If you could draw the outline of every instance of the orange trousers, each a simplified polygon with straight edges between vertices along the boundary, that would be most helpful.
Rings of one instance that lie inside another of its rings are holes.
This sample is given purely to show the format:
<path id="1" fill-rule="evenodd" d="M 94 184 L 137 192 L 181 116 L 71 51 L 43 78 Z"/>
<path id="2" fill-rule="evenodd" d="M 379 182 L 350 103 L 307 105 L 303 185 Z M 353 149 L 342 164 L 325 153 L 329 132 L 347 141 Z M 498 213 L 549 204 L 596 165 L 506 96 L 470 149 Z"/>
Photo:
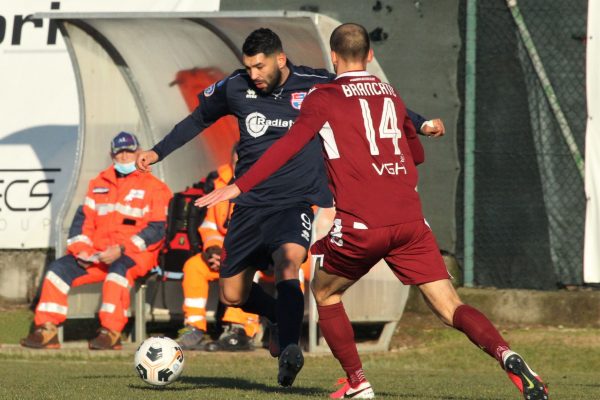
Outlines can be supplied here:
<path id="1" fill-rule="evenodd" d="M 210 269 L 203 259 L 201 254 L 197 254 L 186 261 L 183 268 L 184 275 L 182 285 L 183 283 L 184 300 L 183 309 L 185 317 L 185 324 L 206 331 L 207 327 L 206 316 L 206 306 L 209 290 L 209 282 L 218 280 L 219 273 Z M 259 315 L 248 313 L 237 307 L 227 307 L 226 311 L 223 317 L 223 322 L 235 323 L 244 326 L 245 332 L 249 337 L 253 337 L 259 330 Z"/>
<path id="2" fill-rule="evenodd" d="M 128 321 L 127 313 L 130 303 L 130 289 L 134 284 L 135 279 L 146 275 L 155 263 L 155 255 L 148 253 L 141 253 L 129 258 L 123 257 L 108 265 L 101 263 L 84 268 L 78 265 L 75 258 L 71 255 L 64 256 L 51 263 L 42 285 L 41 296 L 35 312 L 34 320 L 35 326 L 50 322 L 57 325 L 65 321 L 67 313 L 67 298 L 70 288 L 103 281 L 102 294 L 102 302 L 99 312 L 99 319 L 102 326 L 111 330 L 121 332 Z"/>

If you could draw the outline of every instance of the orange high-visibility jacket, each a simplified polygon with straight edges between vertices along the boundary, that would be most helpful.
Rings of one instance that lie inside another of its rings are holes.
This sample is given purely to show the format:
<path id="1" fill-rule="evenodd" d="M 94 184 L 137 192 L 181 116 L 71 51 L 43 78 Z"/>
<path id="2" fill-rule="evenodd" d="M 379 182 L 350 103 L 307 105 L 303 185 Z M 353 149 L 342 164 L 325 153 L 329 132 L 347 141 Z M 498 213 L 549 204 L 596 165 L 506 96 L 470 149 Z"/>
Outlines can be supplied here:
<path id="1" fill-rule="evenodd" d="M 90 181 L 83 207 L 83 219 L 80 230 L 67 241 L 69 254 L 76 255 L 83 250 L 91 254 L 104 250 L 110 245 L 123 245 L 125 249 L 125 254 L 132 255 L 143 252 L 157 253 L 164 241 L 164 228 L 169 200 L 173 196 L 167 185 L 151 174 L 136 171 L 122 178 L 117 178 L 114 167 L 110 166 Z M 161 229 L 152 229 L 153 225 Z"/>
<path id="2" fill-rule="evenodd" d="M 202 238 L 203 244 L 203 251 L 209 247 L 214 246 L 222 247 L 227 228 L 234 205 L 232 202 L 221 202 L 212 208 L 208 208 L 206 216 L 199 228 L 199 232 Z M 227 164 L 221 166 L 217 169 L 218 177 L 214 183 L 215 190 L 228 185 L 233 176 L 233 171 L 231 165 Z"/>

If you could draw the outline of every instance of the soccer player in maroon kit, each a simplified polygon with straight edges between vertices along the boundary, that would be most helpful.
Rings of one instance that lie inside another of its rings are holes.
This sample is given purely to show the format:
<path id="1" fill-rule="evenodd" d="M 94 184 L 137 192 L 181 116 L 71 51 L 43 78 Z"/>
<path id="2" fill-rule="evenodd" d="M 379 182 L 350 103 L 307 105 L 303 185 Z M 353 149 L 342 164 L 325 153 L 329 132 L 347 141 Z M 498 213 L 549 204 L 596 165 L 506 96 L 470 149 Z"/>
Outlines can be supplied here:
<path id="1" fill-rule="evenodd" d="M 395 274 L 404 284 L 417 286 L 432 310 L 444 323 L 465 333 L 471 341 L 497 360 L 527 400 L 548 399 L 547 386 L 527 365 L 521 356 L 513 351 L 488 319 L 475 308 L 462 303 L 452 284 L 433 234 L 423 216 L 419 196 L 416 190 L 418 177 L 416 166 L 424 160 L 424 154 L 403 102 L 393 87 L 365 71 L 367 62 L 372 60 L 373 55 L 366 30 L 358 24 L 343 24 L 335 29 L 330 38 L 331 56 L 338 77 L 331 83 L 316 85 L 304 100 L 300 115 L 288 133 L 279 140 L 237 181 L 198 200 L 195 205 L 210 206 L 248 191 L 281 167 L 319 133 L 321 137 L 330 186 L 336 202 L 336 216 L 330 234 L 312 245 L 311 252 L 318 266 L 312 286 L 318 306 L 320 330 L 347 375 L 347 382 L 330 398 L 374 398 L 374 392 L 365 377 L 354 340 L 353 330 L 341 300 L 343 293 L 383 258 Z"/>

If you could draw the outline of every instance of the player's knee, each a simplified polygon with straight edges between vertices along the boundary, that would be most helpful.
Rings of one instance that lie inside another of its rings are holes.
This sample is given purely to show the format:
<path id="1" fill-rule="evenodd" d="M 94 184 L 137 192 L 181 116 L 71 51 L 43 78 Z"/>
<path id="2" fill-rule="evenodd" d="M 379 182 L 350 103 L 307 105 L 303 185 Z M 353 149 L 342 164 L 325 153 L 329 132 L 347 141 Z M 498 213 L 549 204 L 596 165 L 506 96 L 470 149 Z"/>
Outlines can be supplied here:
<path id="1" fill-rule="evenodd" d="M 310 286 L 314 297 L 318 305 L 325 305 L 329 302 L 331 298 L 331 294 L 329 290 L 328 291 L 326 287 L 323 287 L 316 282 L 312 281 Z"/>
<path id="2" fill-rule="evenodd" d="M 306 259 L 307 255 L 307 250 L 303 247 L 299 245 L 291 243 L 283 245 L 273 254 L 274 264 L 275 270 L 279 270 L 281 271 L 289 269 L 290 270 L 298 270 L 303 263 Z"/>
<path id="3" fill-rule="evenodd" d="M 328 296 L 327 297 L 323 291 L 314 290 L 316 289 L 311 285 L 311 290 L 318 305 L 322 305 L 322 303 L 326 300 Z"/>
<path id="4" fill-rule="evenodd" d="M 241 295 L 241 294 L 226 290 L 221 290 L 220 293 L 220 300 L 224 305 L 238 307 L 242 305 L 245 301 Z"/>

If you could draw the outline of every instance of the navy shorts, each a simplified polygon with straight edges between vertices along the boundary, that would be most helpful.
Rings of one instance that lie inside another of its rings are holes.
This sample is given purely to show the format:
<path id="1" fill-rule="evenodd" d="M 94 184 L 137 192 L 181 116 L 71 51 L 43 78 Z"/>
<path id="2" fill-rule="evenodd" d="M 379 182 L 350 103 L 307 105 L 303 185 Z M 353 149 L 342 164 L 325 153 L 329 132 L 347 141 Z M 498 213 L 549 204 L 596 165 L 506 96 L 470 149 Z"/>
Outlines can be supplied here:
<path id="1" fill-rule="evenodd" d="M 270 207 L 251 207 L 235 206 L 224 242 L 220 271 L 220 277 L 226 278 L 234 276 L 248 268 L 263 270 L 267 269 L 272 263 L 272 254 L 282 245 L 288 243 L 296 243 L 308 250 L 311 242 L 312 224 L 314 216 L 311 206 L 307 205 L 296 205 L 281 209 L 274 209 Z"/>

